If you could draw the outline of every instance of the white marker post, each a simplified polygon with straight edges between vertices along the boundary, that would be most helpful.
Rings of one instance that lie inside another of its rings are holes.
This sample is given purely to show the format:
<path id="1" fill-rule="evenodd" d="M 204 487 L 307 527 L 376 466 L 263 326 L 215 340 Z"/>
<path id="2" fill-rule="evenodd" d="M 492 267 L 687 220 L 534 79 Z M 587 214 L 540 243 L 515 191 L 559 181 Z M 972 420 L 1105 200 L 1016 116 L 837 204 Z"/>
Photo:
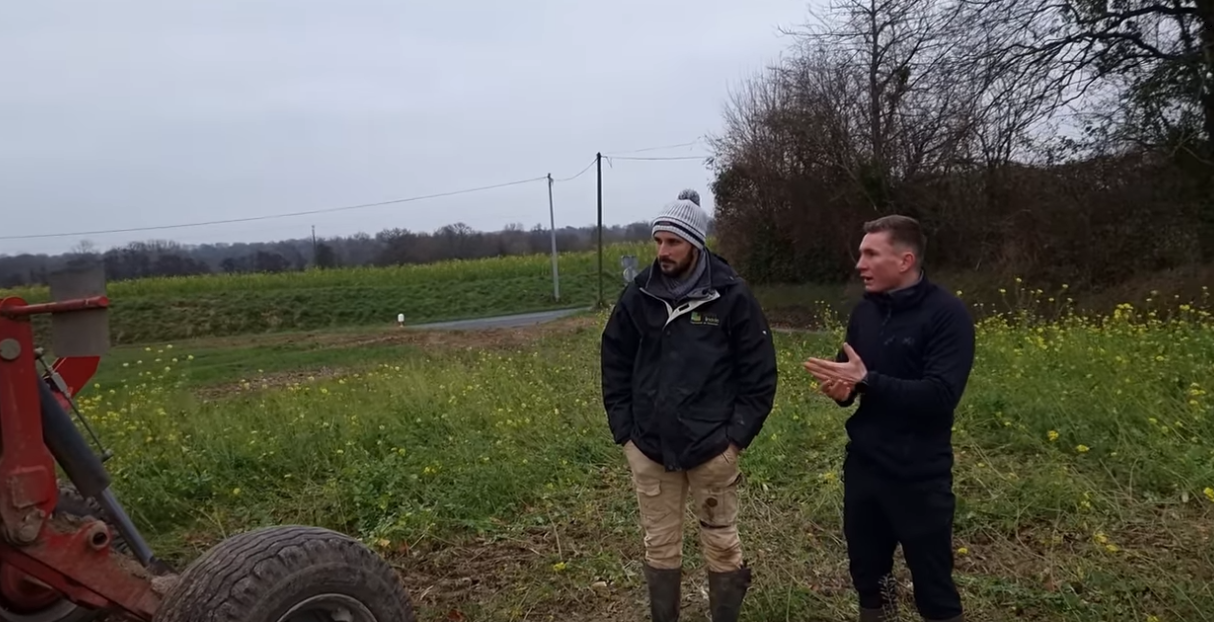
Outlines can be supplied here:
<path id="1" fill-rule="evenodd" d="M 404 328 L 404 323 L 405 317 L 403 313 L 399 313 L 397 317 L 398 327 Z"/>

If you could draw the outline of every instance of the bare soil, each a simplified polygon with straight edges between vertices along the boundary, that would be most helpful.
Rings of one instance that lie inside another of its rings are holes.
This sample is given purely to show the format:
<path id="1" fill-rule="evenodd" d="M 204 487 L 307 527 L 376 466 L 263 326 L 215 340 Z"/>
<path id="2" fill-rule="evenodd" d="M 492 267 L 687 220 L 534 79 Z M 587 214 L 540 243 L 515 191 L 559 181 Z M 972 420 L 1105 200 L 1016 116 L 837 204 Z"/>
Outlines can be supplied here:
<path id="1" fill-rule="evenodd" d="M 480 350 L 512 349 L 532 345 L 542 340 L 562 337 L 591 330 L 599 330 L 598 319 L 592 316 L 574 316 L 536 325 L 510 328 L 451 330 L 437 329 L 413 329 L 393 327 L 377 331 L 337 332 L 263 336 L 241 340 L 208 340 L 207 345 L 213 347 L 221 346 L 231 341 L 233 346 L 248 347 L 286 346 L 323 349 L 348 349 L 393 346 L 413 346 L 425 351 Z M 246 390 L 243 382 L 232 382 L 198 388 L 194 394 L 205 400 L 216 399 L 242 392 L 281 388 L 308 381 L 333 379 L 355 372 L 350 367 L 323 367 L 265 373 Z"/>

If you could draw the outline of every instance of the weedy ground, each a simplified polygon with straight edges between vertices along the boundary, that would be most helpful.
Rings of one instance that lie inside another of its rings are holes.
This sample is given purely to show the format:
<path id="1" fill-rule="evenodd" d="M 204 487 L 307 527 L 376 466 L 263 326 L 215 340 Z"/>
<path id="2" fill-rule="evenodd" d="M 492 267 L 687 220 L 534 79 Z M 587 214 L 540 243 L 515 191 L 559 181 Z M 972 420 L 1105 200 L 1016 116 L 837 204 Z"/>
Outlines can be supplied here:
<path id="1" fill-rule="evenodd" d="M 602 316 L 593 314 L 534 329 L 471 334 L 400 331 L 347 331 L 156 345 L 117 351 L 82 398 L 83 409 L 118 456 L 109 462 L 116 490 L 165 556 L 181 565 L 231 532 L 270 523 L 308 523 L 356 534 L 396 564 L 425 620 L 647 620 L 636 507 L 623 457 L 609 439 L 600 400 L 597 348 Z M 1196 622 L 1214 617 L 1214 396 L 1214 321 L 1202 305 L 1152 307 L 1126 304 L 1104 317 L 1067 316 L 1044 323 L 1022 313 L 994 314 L 979 324 L 977 365 L 955 422 L 956 575 L 972 620 Z M 799 363 L 810 355 L 831 355 L 839 344 L 838 322 L 826 334 L 779 333 L 780 384 L 777 405 L 758 440 L 743 458 L 742 538 L 757 580 L 742 615 L 747 620 L 849 620 L 855 615 L 840 524 L 843 423 L 849 412 L 818 394 Z M 693 519 L 687 515 L 685 619 L 705 619 L 706 592 Z M 909 588 L 903 590 L 903 620 L 915 620 Z M 905 589 L 910 578 L 900 560 L 896 567 Z"/>

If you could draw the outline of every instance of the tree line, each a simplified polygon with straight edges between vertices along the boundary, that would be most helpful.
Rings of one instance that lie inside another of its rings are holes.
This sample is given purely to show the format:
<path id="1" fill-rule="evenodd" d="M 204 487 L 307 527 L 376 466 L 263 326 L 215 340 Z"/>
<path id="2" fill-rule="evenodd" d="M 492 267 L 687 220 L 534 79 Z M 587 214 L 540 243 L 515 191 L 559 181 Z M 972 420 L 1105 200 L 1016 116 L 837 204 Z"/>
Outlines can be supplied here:
<path id="1" fill-rule="evenodd" d="M 1212 260 L 1214 250 L 1214 0 L 840 0 L 812 26 L 786 32 L 795 44 L 784 60 L 748 80 L 729 100 L 722 131 L 712 138 L 715 202 L 721 249 L 755 282 L 831 282 L 851 273 L 862 221 L 893 212 L 917 216 L 928 231 L 928 268 L 981 271 L 1084 286 L 1109 285 L 1135 274 Z"/>
<path id="2" fill-rule="evenodd" d="M 170 240 L 139 241 L 101 251 L 91 241 L 83 241 L 65 254 L 0 255 L 0 288 L 46 284 L 48 274 L 65 267 L 102 262 L 109 281 L 217 273 L 278 272 L 347 266 L 378 266 L 425 263 L 454 259 L 471 259 L 551 252 L 551 231 L 539 224 L 528 230 L 518 223 L 493 232 L 478 231 L 463 223 L 454 223 L 429 233 L 399 228 L 384 229 L 373 236 L 365 233 L 345 237 L 309 238 L 253 243 L 183 245 Z M 556 231 L 557 252 L 585 251 L 598 247 L 598 227 L 585 227 L 566 227 Z M 639 222 L 626 225 L 603 226 L 603 244 L 644 239 L 651 237 L 648 223 Z"/>

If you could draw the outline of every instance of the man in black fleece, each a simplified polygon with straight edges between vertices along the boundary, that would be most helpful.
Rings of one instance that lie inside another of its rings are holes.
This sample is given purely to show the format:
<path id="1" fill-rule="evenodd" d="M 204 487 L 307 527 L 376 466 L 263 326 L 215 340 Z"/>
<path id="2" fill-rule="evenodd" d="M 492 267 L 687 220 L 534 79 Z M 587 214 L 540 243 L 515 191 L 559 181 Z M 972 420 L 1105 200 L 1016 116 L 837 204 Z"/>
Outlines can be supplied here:
<path id="1" fill-rule="evenodd" d="M 606 324 L 601 343 L 603 400 L 613 441 L 622 445 L 630 467 L 644 532 L 645 556 L 644 572 L 649 591 L 651 615 L 655 622 L 675 622 L 679 616 L 684 512 L 688 493 L 693 497 L 700 528 L 700 541 L 709 576 L 709 605 L 713 622 L 736 622 L 752 576 L 744 561 L 737 528 L 739 455 L 757 437 L 772 407 L 777 385 L 776 356 L 769 327 L 756 300 L 734 269 L 704 245 L 708 220 L 694 191 L 684 191 L 652 223 L 658 258 L 625 287 Z"/>
<path id="2" fill-rule="evenodd" d="M 853 582 L 859 598 L 861 622 L 896 620 L 890 595 L 893 554 L 899 542 L 912 575 L 916 608 L 925 620 L 962 622 L 963 610 L 953 578 L 952 528 L 955 503 L 952 487 L 953 454 L 951 440 L 954 412 L 966 386 L 974 362 L 975 328 L 964 302 L 927 279 L 920 265 L 926 243 L 917 221 L 903 216 L 888 216 L 866 223 L 857 268 L 866 288 L 864 298 L 850 315 L 844 346 L 834 360 L 810 359 L 803 365 L 821 384 L 821 391 L 847 408 L 858 397 L 861 405 L 845 424 L 849 438 L 844 466 L 844 528 Z"/>

